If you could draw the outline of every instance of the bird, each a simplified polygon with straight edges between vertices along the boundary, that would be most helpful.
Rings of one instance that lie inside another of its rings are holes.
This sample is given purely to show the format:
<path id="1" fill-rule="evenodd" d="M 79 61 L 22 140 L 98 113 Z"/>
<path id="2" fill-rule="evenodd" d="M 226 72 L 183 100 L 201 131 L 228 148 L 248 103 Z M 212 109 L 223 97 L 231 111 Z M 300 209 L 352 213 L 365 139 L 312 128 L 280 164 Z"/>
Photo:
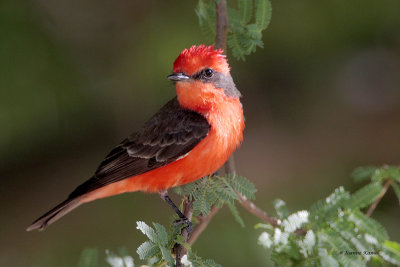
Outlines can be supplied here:
<path id="1" fill-rule="evenodd" d="M 243 139 L 244 124 L 243 107 L 240 100 L 241 95 L 234 82 L 230 73 L 230 67 L 222 49 L 216 49 L 213 45 L 209 46 L 203 44 L 192 46 L 182 51 L 173 63 L 173 73 L 167 77 L 175 86 L 177 95 L 168 102 L 137 131 L 127 137 L 106 156 L 97 169 L 92 177 L 80 185 L 70 193 L 67 199 L 34 221 L 26 230 L 42 230 L 82 204 L 103 198 L 127 192 L 141 191 L 151 193 L 159 193 L 162 198 L 171 205 L 182 221 L 188 221 L 168 196 L 168 189 L 173 187 L 190 183 L 216 172 L 240 145 Z"/>

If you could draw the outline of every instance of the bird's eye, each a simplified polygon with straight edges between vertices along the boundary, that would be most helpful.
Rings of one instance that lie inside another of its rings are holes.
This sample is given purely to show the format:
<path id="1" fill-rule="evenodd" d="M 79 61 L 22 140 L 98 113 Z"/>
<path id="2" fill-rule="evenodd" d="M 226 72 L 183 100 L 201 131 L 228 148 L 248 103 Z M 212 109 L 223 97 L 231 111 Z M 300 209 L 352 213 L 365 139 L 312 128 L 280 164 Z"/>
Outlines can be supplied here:
<path id="1" fill-rule="evenodd" d="M 204 72 L 205 77 L 209 78 L 213 76 L 213 70 L 211 69 L 206 69 Z"/>

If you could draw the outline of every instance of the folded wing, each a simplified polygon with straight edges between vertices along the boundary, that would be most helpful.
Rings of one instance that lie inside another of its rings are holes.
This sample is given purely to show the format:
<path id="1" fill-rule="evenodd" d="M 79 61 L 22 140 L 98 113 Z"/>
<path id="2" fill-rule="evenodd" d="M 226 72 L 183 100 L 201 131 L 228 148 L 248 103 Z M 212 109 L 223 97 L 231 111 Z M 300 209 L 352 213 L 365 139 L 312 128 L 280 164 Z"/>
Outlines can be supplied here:
<path id="1" fill-rule="evenodd" d="M 99 166 L 93 177 L 78 187 L 70 194 L 69 198 L 74 198 L 82 195 L 112 183 L 141 174 L 166 165 L 179 159 L 185 156 L 202 140 L 207 136 L 211 126 L 201 114 L 181 107 L 175 97 L 163 107 L 146 123 L 141 130 L 131 135 L 109 153 Z"/>

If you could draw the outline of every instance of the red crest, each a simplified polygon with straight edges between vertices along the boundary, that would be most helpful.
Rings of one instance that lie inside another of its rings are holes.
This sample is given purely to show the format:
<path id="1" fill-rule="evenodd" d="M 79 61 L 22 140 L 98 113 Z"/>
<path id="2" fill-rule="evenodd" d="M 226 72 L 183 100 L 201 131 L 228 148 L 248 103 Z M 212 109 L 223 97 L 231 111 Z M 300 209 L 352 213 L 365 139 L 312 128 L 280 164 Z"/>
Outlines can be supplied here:
<path id="1" fill-rule="evenodd" d="M 191 75 L 203 69 L 207 68 L 211 68 L 217 71 L 224 73 L 228 73 L 230 69 L 226 57 L 223 53 L 223 49 L 214 49 L 214 46 L 206 46 L 203 44 L 195 47 L 195 45 L 189 48 L 182 51 L 175 61 L 173 65 L 173 70 L 175 73 L 182 72 L 188 75 Z"/>

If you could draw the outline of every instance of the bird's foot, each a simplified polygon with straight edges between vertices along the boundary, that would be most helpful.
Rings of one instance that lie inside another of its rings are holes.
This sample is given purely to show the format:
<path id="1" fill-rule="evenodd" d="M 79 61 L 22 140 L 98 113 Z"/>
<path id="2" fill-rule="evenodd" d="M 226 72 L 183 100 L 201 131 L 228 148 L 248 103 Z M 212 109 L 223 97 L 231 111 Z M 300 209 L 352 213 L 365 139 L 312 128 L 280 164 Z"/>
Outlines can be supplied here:
<path id="1" fill-rule="evenodd" d="M 184 217 L 174 221 L 174 226 L 176 226 L 187 225 L 182 228 L 186 228 L 188 233 L 188 235 L 189 237 L 193 229 L 192 224 L 192 223 L 188 218 Z"/>

